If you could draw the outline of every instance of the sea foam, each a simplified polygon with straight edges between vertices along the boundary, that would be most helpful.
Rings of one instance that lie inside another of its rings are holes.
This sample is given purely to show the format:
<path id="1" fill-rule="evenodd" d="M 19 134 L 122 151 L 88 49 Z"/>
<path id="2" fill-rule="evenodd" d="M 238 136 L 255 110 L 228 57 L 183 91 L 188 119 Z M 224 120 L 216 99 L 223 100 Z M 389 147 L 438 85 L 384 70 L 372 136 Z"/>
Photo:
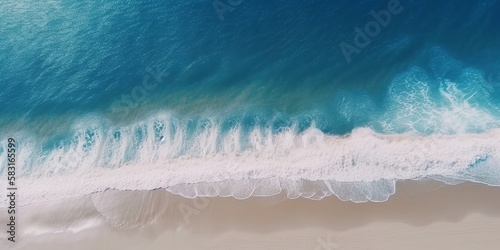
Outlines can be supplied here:
<path id="1" fill-rule="evenodd" d="M 196 129 L 191 129 L 184 123 L 164 114 L 118 130 L 90 129 L 79 130 L 69 141 L 52 148 L 42 148 L 36 140 L 19 140 L 19 184 L 24 192 L 18 201 L 22 204 L 79 196 L 111 189 L 124 190 L 150 190 L 164 188 L 169 191 L 189 198 L 221 196 L 243 199 L 253 196 L 271 196 L 285 191 L 289 198 L 304 197 L 317 200 L 334 194 L 341 199 L 355 202 L 384 201 L 395 192 L 395 183 L 399 180 L 415 180 L 431 178 L 450 183 L 464 181 L 480 182 L 490 185 L 500 185 L 500 130 L 496 129 L 481 133 L 469 133 L 452 135 L 380 134 L 368 128 L 358 128 L 348 135 L 340 136 L 324 134 L 313 125 L 304 131 L 297 131 L 296 126 L 278 131 L 263 126 L 245 130 L 238 124 L 226 130 L 214 121 L 206 121 Z M 1 164 L 7 160 L 2 155 Z"/>

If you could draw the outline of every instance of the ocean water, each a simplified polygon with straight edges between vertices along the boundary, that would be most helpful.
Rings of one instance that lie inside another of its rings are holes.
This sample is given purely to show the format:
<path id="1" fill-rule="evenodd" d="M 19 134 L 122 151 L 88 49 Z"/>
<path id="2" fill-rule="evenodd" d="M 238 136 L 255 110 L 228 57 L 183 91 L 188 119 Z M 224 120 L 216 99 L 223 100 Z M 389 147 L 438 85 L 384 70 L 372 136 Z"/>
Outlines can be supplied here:
<path id="1" fill-rule="evenodd" d="M 500 0 L 430 1 L 342 0 L 282 1 L 143 0 L 139 1 L 6 1 L 1 5 L 0 72 L 0 176 L 6 179 L 7 138 L 15 138 L 18 145 L 17 174 L 21 204 L 80 196 L 109 189 L 128 190 L 163 189 L 186 197 L 207 196 L 231 196 L 242 199 L 252 196 L 269 196 L 285 191 L 290 198 L 304 197 L 318 199 L 333 195 L 355 202 L 384 201 L 394 193 L 396 181 L 436 179 L 451 184 L 469 181 L 500 186 Z"/>

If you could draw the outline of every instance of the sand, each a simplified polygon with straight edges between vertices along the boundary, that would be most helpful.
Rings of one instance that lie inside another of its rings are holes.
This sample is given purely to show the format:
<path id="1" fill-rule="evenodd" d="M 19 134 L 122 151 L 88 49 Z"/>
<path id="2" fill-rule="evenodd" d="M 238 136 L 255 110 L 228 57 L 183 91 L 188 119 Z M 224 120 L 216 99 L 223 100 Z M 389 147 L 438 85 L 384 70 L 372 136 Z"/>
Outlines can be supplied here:
<path id="1" fill-rule="evenodd" d="M 3 238 L 0 243 L 0 249 L 167 249 L 384 249 L 500 249 L 500 188 L 471 183 L 449 186 L 430 181 L 398 183 L 398 192 L 389 201 L 381 203 L 359 203 L 344 202 L 332 197 L 318 201 L 303 199 L 288 200 L 281 196 L 266 198 L 255 197 L 245 200 L 237 200 L 233 198 L 207 198 L 192 200 L 170 194 L 162 190 L 150 191 L 112 191 L 61 201 L 55 201 L 21 207 L 18 242 L 12 243 Z M 3 225 L 6 218 L 3 212 L 0 216 Z"/>

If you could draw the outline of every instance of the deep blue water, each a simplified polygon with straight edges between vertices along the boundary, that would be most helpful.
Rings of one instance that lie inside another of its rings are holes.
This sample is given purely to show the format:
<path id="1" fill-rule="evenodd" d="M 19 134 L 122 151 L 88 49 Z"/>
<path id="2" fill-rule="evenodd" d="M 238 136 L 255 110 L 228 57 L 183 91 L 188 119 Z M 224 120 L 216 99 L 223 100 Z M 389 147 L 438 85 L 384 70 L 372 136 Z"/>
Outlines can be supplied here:
<path id="1" fill-rule="evenodd" d="M 0 119 L 1 138 L 12 136 L 22 137 L 37 159 L 26 159 L 25 173 L 55 162 L 50 155 L 60 149 L 67 153 L 73 147 L 86 153 L 96 145 L 96 138 L 112 138 L 118 140 L 128 133 L 132 138 L 130 147 L 138 149 L 146 139 L 176 141 L 176 132 L 185 131 L 181 148 L 172 157 L 191 153 L 189 149 L 198 143 L 197 135 L 202 131 L 218 128 L 215 153 L 223 151 L 225 135 L 238 128 L 242 142 L 237 151 L 252 150 L 248 137 L 255 128 L 267 129 L 274 135 L 291 129 L 299 134 L 313 126 L 328 135 L 343 135 L 363 126 L 381 134 L 399 134 L 408 133 L 416 135 L 482 133 L 500 127 L 500 1 L 492 0 L 395 1 L 379 0 L 352 1 L 340 0 L 282 1 L 247 0 L 234 2 L 204 0 L 188 1 L 52 1 L 36 2 L 7 0 L 0 8 L 2 23 L 0 27 Z M 135 160 L 134 149 L 117 161 L 107 160 L 102 166 L 123 164 Z M 365 39 L 356 41 L 358 27 Z M 220 8 L 230 8 L 223 13 L 218 13 L 213 3 Z M 384 26 L 372 15 L 373 11 L 384 21 Z M 347 45 L 353 50 L 349 54 L 341 49 Z M 98 155 L 112 158 L 113 151 Z M 135 125 L 144 121 L 150 121 L 149 125 Z M 169 118 L 157 118 L 167 113 Z M 166 129 L 173 133 L 165 136 Z"/>

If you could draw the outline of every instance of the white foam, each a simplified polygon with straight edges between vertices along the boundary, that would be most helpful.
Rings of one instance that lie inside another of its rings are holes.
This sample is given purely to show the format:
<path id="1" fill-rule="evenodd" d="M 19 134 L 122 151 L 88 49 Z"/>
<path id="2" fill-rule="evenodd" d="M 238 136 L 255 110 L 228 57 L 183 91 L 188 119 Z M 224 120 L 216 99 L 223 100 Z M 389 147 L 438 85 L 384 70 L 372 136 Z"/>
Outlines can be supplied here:
<path id="1" fill-rule="evenodd" d="M 438 133 L 445 134 L 455 134 L 482 131 L 500 127 L 500 122 L 498 118 L 499 112 L 498 105 L 491 104 L 490 91 L 490 86 L 479 71 L 472 69 L 463 69 L 461 77 L 456 81 L 445 79 L 432 79 L 425 70 L 414 67 L 395 78 L 389 88 L 386 113 L 381 117 L 381 126 L 384 132 L 400 133 L 402 131 L 414 131 L 424 134 Z"/>
<path id="2" fill-rule="evenodd" d="M 256 128 L 246 133 L 238 126 L 224 132 L 215 121 L 190 135 L 185 124 L 166 115 L 160 115 L 154 118 L 120 129 L 120 135 L 116 137 L 116 131 L 95 130 L 78 132 L 71 143 L 46 152 L 36 150 L 36 142 L 27 140 L 20 144 L 19 155 L 28 154 L 27 158 L 39 160 L 31 162 L 25 159 L 19 167 L 24 173 L 18 179 L 23 195 L 19 197 L 19 204 L 74 197 L 110 189 L 125 190 L 149 190 L 163 188 L 186 197 L 207 196 L 232 196 L 242 200 L 251 196 L 271 196 L 285 190 L 290 198 L 304 197 L 315 199 L 335 195 L 342 199 L 357 202 L 386 200 L 395 192 L 395 181 L 427 178 L 474 181 L 494 185 L 500 185 L 500 129 L 477 134 L 419 136 L 407 134 L 391 135 L 378 134 L 367 128 L 356 129 L 348 136 L 338 136 L 326 135 L 313 126 L 300 134 L 293 128 L 275 134 L 268 128 Z"/>

